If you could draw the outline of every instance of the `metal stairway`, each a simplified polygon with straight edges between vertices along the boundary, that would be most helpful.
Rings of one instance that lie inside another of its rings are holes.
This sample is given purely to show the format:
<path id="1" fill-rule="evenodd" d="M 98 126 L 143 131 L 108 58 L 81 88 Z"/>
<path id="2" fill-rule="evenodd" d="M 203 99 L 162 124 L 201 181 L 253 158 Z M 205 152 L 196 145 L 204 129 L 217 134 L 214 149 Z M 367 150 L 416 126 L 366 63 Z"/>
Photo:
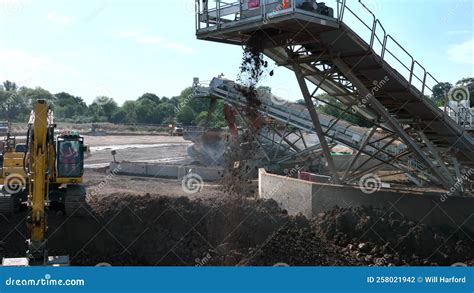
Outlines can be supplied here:
<path id="1" fill-rule="evenodd" d="M 444 112 L 434 105 L 432 101 L 426 97 L 438 81 L 418 62 L 389 34 L 371 11 L 360 0 L 358 5 L 362 5 L 372 16 L 371 22 L 367 24 L 348 6 L 345 0 L 337 1 L 336 18 L 303 10 L 298 8 L 298 1 L 292 0 L 289 8 L 283 10 L 272 1 L 261 1 L 260 9 L 253 12 L 251 16 L 222 21 L 227 16 L 220 13 L 222 1 L 216 0 L 215 12 L 214 25 L 207 23 L 202 27 L 202 17 L 206 12 L 197 10 L 197 35 L 198 39 L 241 45 L 256 44 L 262 48 L 264 54 L 277 64 L 293 70 L 310 109 L 310 100 L 318 99 L 316 93 L 320 88 L 341 102 L 347 111 L 355 112 L 382 128 L 390 134 L 389 138 L 402 141 L 413 156 L 417 158 L 417 168 L 434 182 L 448 189 L 454 185 L 455 179 L 461 177 L 462 170 L 474 167 L 474 141 L 471 135 Z M 370 34 L 370 38 L 365 40 L 345 23 L 346 15 L 350 15 L 360 21 Z M 410 61 L 406 65 L 397 54 L 396 50 L 404 52 Z M 396 60 L 395 64 L 389 64 L 388 60 Z M 313 114 L 313 118 L 318 116 L 317 112 Z M 312 119 L 314 124 L 319 119 Z"/>

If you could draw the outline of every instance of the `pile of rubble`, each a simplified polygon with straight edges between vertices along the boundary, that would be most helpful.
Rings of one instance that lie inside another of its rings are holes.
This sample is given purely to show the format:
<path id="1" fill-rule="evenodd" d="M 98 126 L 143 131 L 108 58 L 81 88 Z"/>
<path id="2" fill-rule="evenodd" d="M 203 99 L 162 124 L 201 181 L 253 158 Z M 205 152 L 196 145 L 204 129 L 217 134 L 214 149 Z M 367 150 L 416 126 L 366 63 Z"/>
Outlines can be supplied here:
<path id="1" fill-rule="evenodd" d="M 369 207 L 361 207 L 357 208 L 338 208 L 326 213 L 321 214 L 311 222 L 313 229 L 321 238 L 332 242 L 342 248 L 342 252 L 353 255 L 358 259 L 374 265 L 447 265 L 474 260 L 474 252 L 472 248 L 474 244 L 474 235 L 470 235 L 461 229 L 456 230 L 445 228 L 432 227 L 409 220 L 395 211 L 388 211 Z"/>
<path id="2" fill-rule="evenodd" d="M 168 197 L 147 194 L 142 196 L 124 193 L 100 195 L 90 199 L 90 215 L 83 217 L 67 217 L 56 215 L 49 215 L 48 247 L 50 255 L 70 255 L 73 265 L 94 265 L 105 262 L 114 265 L 171 265 L 175 266 L 242 265 L 261 265 L 270 266 L 283 263 L 291 266 L 378 265 L 450 265 L 456 263 L 472 264 L 474 259 L 472 235 L 467 235 L 460 231 L 443 230 L 412 222 L 397 213 L 371 208 L 334 209 L 310 221 L 302 216 L 291 217 L 273 201 L 264 201 L 238 196 L 224 195 L 220 198 L 212 198 L 191 200 L 186 197 Z M 20 245 L 27 237 L 24 215 L 18 215 L 11 219 L 0 219 L 0 239 L 2 243 L 2 257 L 18 257 L 25 253 L 27 245 Z"/>

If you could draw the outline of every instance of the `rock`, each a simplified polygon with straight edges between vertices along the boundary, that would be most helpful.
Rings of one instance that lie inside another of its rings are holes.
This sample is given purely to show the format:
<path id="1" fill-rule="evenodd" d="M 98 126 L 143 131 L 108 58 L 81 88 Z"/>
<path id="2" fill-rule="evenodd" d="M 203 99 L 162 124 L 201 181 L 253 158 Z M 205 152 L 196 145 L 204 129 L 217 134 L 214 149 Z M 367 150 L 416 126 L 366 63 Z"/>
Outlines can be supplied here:
<path id="1" fill-rule="evenodd" d="M 368 252 L 370 250 L 368 244 L 366 243 L 360 243 L 358 246 L 358 250 L 362 252 Z"/>

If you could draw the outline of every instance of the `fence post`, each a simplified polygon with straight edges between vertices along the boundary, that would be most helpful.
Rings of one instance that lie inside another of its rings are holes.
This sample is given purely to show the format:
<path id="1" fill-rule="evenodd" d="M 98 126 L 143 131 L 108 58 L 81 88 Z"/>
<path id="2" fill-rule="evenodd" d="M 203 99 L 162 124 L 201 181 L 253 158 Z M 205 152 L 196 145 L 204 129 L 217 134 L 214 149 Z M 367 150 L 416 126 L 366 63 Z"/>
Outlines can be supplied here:
<path id="1" fill-rule="evenodd" d="M 415 62 L 412 58 L 412 63 L 410 72 L 409 83 L 409 88 L 412 83 L 413 75 L 413 74 Z"/>
<path id="2" fill-rule="evenodd" d="M 373 46 L 376 30 L 376 19 L 374 18 L 372 29 L 372 31 L 370 43 L 370 48 L 373 48 Z"/>

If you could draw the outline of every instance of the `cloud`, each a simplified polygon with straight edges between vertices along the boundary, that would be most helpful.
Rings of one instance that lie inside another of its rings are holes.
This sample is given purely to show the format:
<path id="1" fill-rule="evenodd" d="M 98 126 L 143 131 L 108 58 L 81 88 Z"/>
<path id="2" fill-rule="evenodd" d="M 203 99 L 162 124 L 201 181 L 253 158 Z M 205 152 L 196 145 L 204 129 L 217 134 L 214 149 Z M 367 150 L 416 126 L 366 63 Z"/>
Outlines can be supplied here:
<path id="1" fill-rule="evenodd" d="M 449 48 L 447 52 L 449 60 L 450 60 L 457 63 L 473 65 L 474 63 L 474 38 L 471 39 L 466 41 L 462 43 L 453 45 Z"/>
<path id="2" fill-rule="evenodd" d="M 63 25 L 67 25 L 71 23 L 72 23 L 73 19 L 71 17 L 59 14 L 55 11 L 50 11 L 47 15 L 48 20 L 54 23 Z"/>
<path id="3" fill-rule="evenodd" d="M 163 45 L 165 48 L 172 49 L 184 54 L 192 54 L 194 53 L 194 49 L 190 47 L 188 47 L 182 44 L 170 42 L 168 43 L 164 43 Z"/>
<path id="4" fill-rule="evenodd" d="M 453 31 L 448 31 L 448 35 L 454 36 L 459 35 L 470 35 L 471 33 L 471 31 L 469 30 L 451 30 Z"/>
<path id="5" fill-rule="evenodd" d="M 158 44 L 162 43 L 162 39 L 160 37 L 154 36 L 140 36 L 136 38 L 137 42 L 144 44 Z"/>
<path id="6" fill-rule="evenodd" d="M 182 54 L 186 54 L 190 55 L 195 53 L 195 50 L 191 47 L 186 46 L 186 45 L 170 41 L 156 35 L 144 34 L 139 32 L 133 31 L 123 31 L 125 32 L 120 32 L 115 36 L 122 39 L 132 39 L 136 42 L 143 45 L 154 45 L 158 46 L 162 48 L 173 50 L 177 52 Z"/>
<path id="7" fill-rule="evenodd" d="M 0 80 L 3 79 L 15 80 L 21 85 L 25 85 L 32 82 L 41 81 L 47 76 L 52 76 L 57 77 L 74 75 L 79 72 L 75 69 L 44 56 L 35 55 L 23 50 L 4 48 L 0 48 Z"/>
<path id="8" fill-rule="evenodd" d="M 135 31 L 123 31 L 125 32 L 120 32 L 116 34 L 116 37 L 121 38 L 134 38 L 140 35 L 140 33 Z"/>

